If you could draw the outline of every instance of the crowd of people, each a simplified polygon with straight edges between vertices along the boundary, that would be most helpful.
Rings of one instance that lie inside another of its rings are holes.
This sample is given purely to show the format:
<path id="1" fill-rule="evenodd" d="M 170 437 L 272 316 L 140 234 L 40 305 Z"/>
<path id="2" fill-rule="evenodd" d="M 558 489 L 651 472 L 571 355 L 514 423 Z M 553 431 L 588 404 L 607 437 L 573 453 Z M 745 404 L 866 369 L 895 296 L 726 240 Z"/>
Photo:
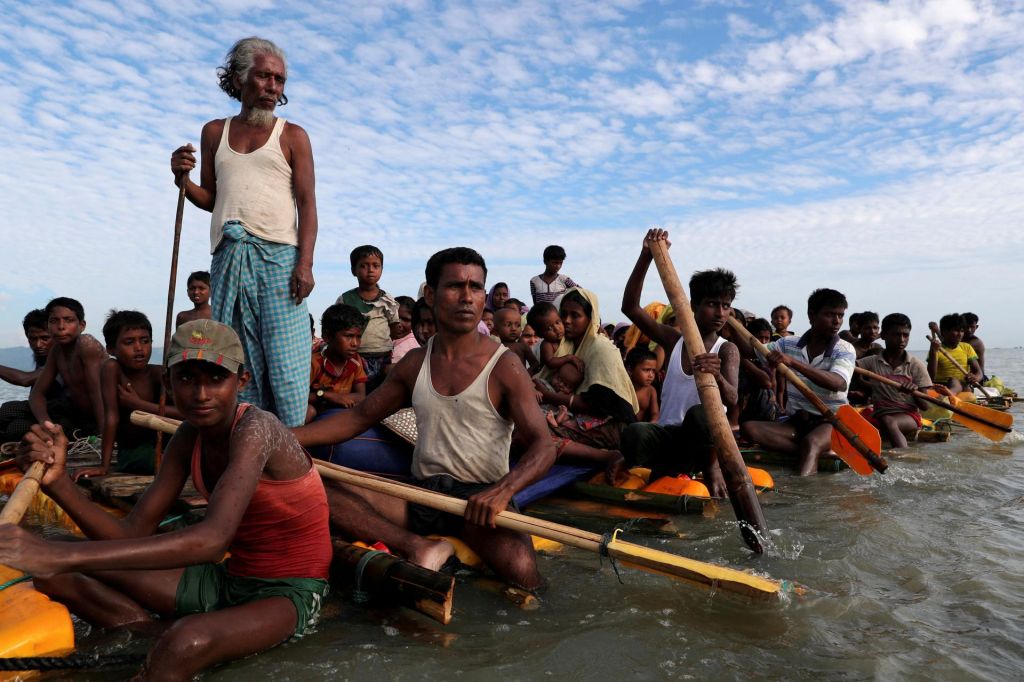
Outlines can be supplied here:
<path id="1" fill-rule="evenodd" d="M 848 301 L 840 291 L 818 288 L 806 300 L 807 332 L 795 335 L 793 308 L 779 305 L 763 320 L 732 306 L 740 285 L 724 268 L 698 272 L 688 282 L 692 312 L 703 343 L 691 360 L 671 306 L 641 303 L 653 243 L 669 241 L 665 231 L 649 230 L 623 292 L 621 311 L 629 322 L 609 323 L 594 293 L 561 272 L 567 252 L 555 244 L 542 251 L 544 271 L 529 281 L 529 302 L 515 298 L 507 281 L 488 287 L 485 258 L 468 247 L 446 248 L 429 258 L 417 296 L 393 296 L 380 287 L 385 254 L 372 244 L 354 248 L 349 262 L 356 283 L 316 320 L 307 310 L 317 229 L 312 147 L 303 128 L 274 115 L 286 101 L 287 65 L 283 51 L 269 41 L 251 37 L 234 44 L 217 76 L 221 90 L 241 104 L 238 116 L 209 121 L 202 129 L 200 183 L 188 177 L 198 165 L 193 145 L 180 146 L 170 157 L 175 183 L 195 207 L 211 213 L 211 270 L 191 273 L 186 286 L 194 308 L 182 312 L 162 362 L 152 363 L 152 323 L 139 311 L 113 310 L 102 326 L 103 342 L 86 333 L 86 312 L 74 298 L 58 297 L 26 315 L 23 326 L 36 363 L 33 371 L 0 367 L 0 379 L 31 388 L 29 399 L 0 405 L 0 437 L 20 441 L 20 462 L 43 461 L 49 466 L 41 485 L 93 542 L 45 541 L 14 525 L 0 525 L 0 562 L 33 574 L 38 588 L 96 626 L 151 629 L 157 619 L 174 622 L 160 631 L 142 673 L 152 679 L 186 679 L 210 665 L 268 648 L 313 626 L 326 593 L 332 534 L 379 542 L 422 567 L 440 569 L 454 553 L 451 542 L 431 536 L 461 536 L 504 581 L 532 591 L 544 586 L 528 536 L 496 527 L 495 518 L 524 487 L 541 479 L 558 459 L 587 462 L 614 484 L 634 465 L 649 467 L 653 478 L 700 475 L 713 496 L 727 496 L 694 378 L 697 371 L 713 376 L 737 438 L 800 454 L 799 473 L 808 474 L 829 446 L 831 426 L 775 369 L 782 363 L 804 377 L 829 407 L 860 398 L 871 405 L 871 417 L 894 447 L 921 423 L 917 403 L 886 387 L 853 379 L 858 364 L 909 386 L 955 391 L 984 377 L 984 346 L 976 335 L 976 315 L 944 315 L 925 363 L 905 352 L 912 322 L 901 313 L 851 315 L 849 331 L 841 331 Z M 306 448 L 350 440 L 408 405 L 414 407 L 418 434 L 408 475 L 413 484 L 467 499 L 463 518 L 349 486 L 322 482 Z M 184 421 L 165 449 L 155 480 L 127 518 L 117 519 L 90 501 L 72 479 L 117 472 L 154 473 L 155 435 L 130 423 L 131 411 L 161 412 Z M 156 532 L 189 476 L 209 502 L 204 520 L 179 532 Z M 99 466 L 68 472 L 68 436 L 100 435 L 102 447 Z M 733 316 L 769 347 L 761 356 L 726 323 Z M 968 367 L 965 374 L 939 348 Z"/>

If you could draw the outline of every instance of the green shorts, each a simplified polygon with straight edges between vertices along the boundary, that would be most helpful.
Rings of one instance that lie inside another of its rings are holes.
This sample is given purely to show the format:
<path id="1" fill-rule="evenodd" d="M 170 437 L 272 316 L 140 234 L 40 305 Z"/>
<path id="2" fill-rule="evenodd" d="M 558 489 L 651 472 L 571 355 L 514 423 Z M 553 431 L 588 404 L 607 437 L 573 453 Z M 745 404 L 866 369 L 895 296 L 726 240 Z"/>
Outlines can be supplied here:
<path id="1" fill-rule="evenodd" d="M 303 636 L 317 623 L 322 603 L 330 590 L 327 580 L 308 578 L 284 578 L 270 579 L 230 576 L 224 563 L 195 565 L 186 567 L 177 588 L 175 604 L 176 613 L 180 616 L 214 611 L 271 597 L 284 597 L 292 601 L 297 613 L 297 621 L 294 636 Z"/>
<path id="2" fill-rule="evenodd" d="M 117 459 L 117 464 L 113 469 L 118 472 L 142 475 L 153 475 L 155 471 L 155 444 L 147 443 L 131 448 L 118 448 Z"/>

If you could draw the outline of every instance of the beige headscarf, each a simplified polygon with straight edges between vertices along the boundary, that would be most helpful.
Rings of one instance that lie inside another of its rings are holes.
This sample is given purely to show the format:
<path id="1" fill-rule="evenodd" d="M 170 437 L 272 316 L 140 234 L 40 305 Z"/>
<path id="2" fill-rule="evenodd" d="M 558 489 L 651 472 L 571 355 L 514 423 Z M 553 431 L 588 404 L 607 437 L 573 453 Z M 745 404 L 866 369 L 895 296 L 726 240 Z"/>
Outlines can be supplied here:
<path id="1" fill-rule="evenodd" d="M 558 357 L 574 354 L 585 363 L 584 379 L 575 393 L 580 394 L 584 393 L 592 386 L 597 385 L 604 386 L 632 405 L 634 414 L 640 410 L 634 387 L 625 368 L 619 351 L 607 337 L 599 334 L 600 316 L 597 295 L 581 287 L 576 287 L 565 292 L 565 296 L 576 290 L 592 307 L 590 326 L 577 346 L 567 338 L 563 338 L 554 356 Z M 553 373 L 546 367 L 540 374 L 541 378 L 550 379 Z M 564 294 L 559 304 L 564 301 Z"/>

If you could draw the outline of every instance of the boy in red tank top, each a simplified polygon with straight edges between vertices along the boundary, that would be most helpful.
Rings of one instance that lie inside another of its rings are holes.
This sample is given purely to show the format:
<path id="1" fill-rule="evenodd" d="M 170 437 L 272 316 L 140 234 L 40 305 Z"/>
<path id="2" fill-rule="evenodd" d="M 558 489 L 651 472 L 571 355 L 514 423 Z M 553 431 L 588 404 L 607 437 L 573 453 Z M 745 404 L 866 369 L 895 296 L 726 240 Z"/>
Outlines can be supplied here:
<path id="1" fill-rule="evenodd" d="M 13 525 L 0 525 L 0 562 L 33 574 L 36 588 L 66 605 L 78 616 L 102 628 L 124 626 L 151 631 L 157 626 L 155 615 L 172 626 L 163 630 L 150 651 L 142 676 L 163 679 L 190 679 L 204 668 L 272 647 L 314 625 L 326 593 L 331 550 L 325 492 L 312 461 L 293 436 L 272 414 L 238 402 L 237 393 L 248 379 L 240 340 L 231 328 L 209 319 L 182 324 L 173 337 L 166 358 L 168 383 L 185 421 L 171 440 L 155 480 L 129 515 L 118 520 L 90 501 L 74 484 L 65 469 L 67 440 L 60 427 L 49 423 L 35 426 L 22 443 L 22 462 L 43 461 L 51 465 L 42 480 L 44 490 L 70 515 L 92 542 L 44 541 Z M 182 530 L 154 535 L 190 476 L 209 503 L 204 521 Z"/>

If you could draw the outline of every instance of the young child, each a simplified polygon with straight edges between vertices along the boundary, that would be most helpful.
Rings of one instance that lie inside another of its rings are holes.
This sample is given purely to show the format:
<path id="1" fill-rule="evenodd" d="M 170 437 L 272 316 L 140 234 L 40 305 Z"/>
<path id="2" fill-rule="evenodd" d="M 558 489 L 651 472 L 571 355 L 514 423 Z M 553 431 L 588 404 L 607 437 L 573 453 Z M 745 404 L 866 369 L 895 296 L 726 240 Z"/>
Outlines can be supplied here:
<path id="1" fill-rule="evenodd" d="M 657 424 L 637 423 L 628 425 L 622 433 L 622 452 L 627 466 L 650 466 L 652 483 L 662 477 L 702 472 L 705 484 L 713 497 L 727 497 L 725 481 L 714 454 L 710 428 L 696 385 L 695 372 L 701 371 L 712 375 L 718 385 L 724 407 L 735 409 L 738 399 L 739 352 L 737 346 L 719 335 L 731 313 L 738 285 L 734 274 L 722 268 L 694 273 L 689 282 L 690 298 L 696 324 L 701 334 L 701 346 L 691 363 L 683 335 L 675 326 L 660 323 L 640 306 L 643 284 L 653 258 L 651 246 L 659 242 L 668 245 L 668 232 L 652 228 L 645 236 L 640 254 L 624 289 L 621 310 L 643 333 L 670 353 L 662 392 L 659 417 Z"/>
<path id="2" fill-rule="evenodd" d="M 420 347 L 414 335 L 412 317 L 415 300 L 408 296 L 399 296 L 395 298 L 398 305 L 399 324 L 392 326 L 393 351 L 389 368 L 395 366 L 408 351 Z"/>
<path id="3" fill-rule="evenodd" d="M 858 359 L 870 355 L 874 355 L 882 352 L 882 347 L 875 342 L 881 337 L 880 328 L 879 315 L 871 310 L 860 313 L 858 320 L 859 335 L 853 345 Z"/>
<path id="4" fill-rule="evenodd" d="M 47 314 L 44 310 L 39 309 L 28 312 L 23 319 L 23 330 L 33 358 L 34 369 L 24 370 L 6 366 L 0 366 L 0 380 L 22 387 L 31 387 L 41 373 L 54 342 L 48 330 Z M 19 440 L 31 427 L 35 420 L 28 400 L 11 400 L 0 405 L 0 442 L 10 442 Z M 64 389 L 55 381 L 45 399 L 59 403 Z"/>
<path id="5" fill-rule="evenodd" d="M 543 250 L 544 272 L 530 280 L 530 290 L 534 306 L 542 302 L 552 303 L 566 291 L 579 285 L 567 276 L 558 274 L 566 257 L 566 251 L 560 245 L 550 245 Z"/>
<path id="6" fill-rule="evenodd" d="M 905 314 L 891 313 L 882 320 L 881 333 L 885 346 L 883 352 L 858 359 L 857 365 L 870 371 L 901 383 L 910 388 L 924 390 L 932 384 L 925 363 L 908 353 L 906 349 L 911 333 L 911 321 Z M 922 425 L 919 409 L 927 409 L 928 404 L 894 388 L 862 377 L 865 384 L 870 387 L 870 415 L 866 411 L 864 416 L 875 425 L 893 448 L 903 448 L 907 446 L 906 436 L 914 433 Z"/>
<path id="7" fill-rule="evenodd" d="M 800 337 L 786 337 L 770 343 L 768 361 L 773 367 L 784 363 L 801 376 L 832 411 L 847 403 L 847 394 L 854 371 L 856 356 L 852 344 L 839 338 L 847 303 L 845 296 L 836 290 L 823 288 L 815 291 L 809 296 L 807 310 L 811 329 Z M 742 435 L 749 441 L 758 443 L 767 450 L 799 453 L 799 475 L 804 476 L 816 473 L 818 458 L 831 448 L 832 426 L 791 382 L 787 387 L 785 422 L 748 421 L 741 424 Z"/>
<path id="8" fill-rule="evenodd" d="M 367 391 L 367 374 L 359 352 L 361 339 L 368 320 L 355 308 L 344 304 L 335 304 L 326 309 L 321 319 L 321 329 L 326 344 L 312 354 L 309 404 L 306 423 L 325 410 L 336 407 L 350 408 L 365 398 Z"/>
<path id="9" fill-rule="evenodd" d="M 779 305 L 771 310 L 771 324 L 775 331 L 771 333 L 771 340 L 793 335 L 793 333 L 788 328 L 792 320 L 793 312 L 787 305 Z"/>
<path id="10" fill-rule="evenodd" d="M 494 333 L 505 347 L 516 355 L 532 373 L 538 371 L 541 367 L 539 360 L 534 354 L 532 348 L 519 340 L 521 335 L 520 325 L 522 316 L 517 311 L 510 308 L 501 308 L 494 312 Z"/>
<path id="11" fill-rule="evenodd" d="M 778 404 L 776 398 L 777 379 L 775 370 L 769 366 L 767 360 L 751 348 L 751 357 L 742 357 L 741 361 L 739 385 L 740 401 L 739 424 L 748 421 L 775 421 L 778 416 Z M 773 324 L 762 318 L 757 318 L 747 326 L 748 331 L 763 344 L 771 343 L 773 336 Z"/>
<path id="12" fill-rule="evenodd" d="M 583 381 L 585 375 L 575 365 L 568 363 L 559 368 L 551 378 L 550 383 L 538 378 L 533 379 L 538 387 L 548 389 L 562 395 L 573 396 Z M 565 404 L 554 405 L 541 403 L 541 408 L 549 425 L 555 427 L 575 420 L 575 416 Z"/>
<path id="13" fill-rule="evenodd" d="M 484 310 L 482 314 L 481 321 L 486 328 L 488 334 L 493 336 L 495 323 L 494 320 L 494 312 L 488 310 Z"/>
<path id="14" fill-rule="evenodd" d="M 197 271 L 190 274 L 187 281 L 187 294 L 194 306 L 193 310 L 179 312 L 176 317 L 175 326 L 179 326 L 187 322 L 200 319 L 212 319 L 212 309 L 210 304 L 211 290 L 211 277 L 208 271 Z"/>
<path id="15" fill-rule="evenodd" d="M 522 315 L 525 314 L 528 308 L 523 302 L 516 298 L 510 298 L 505 302 L 504 307 L 512 309 L 518 312 Z"/>
<path id="16" fill-rule="evenodd" d="M 50 422 L 59 423 L 75 436 L 98 434 L 104 415 L 100 383 L 100 369 L 107 356 L 101 344 L 93 336 L 83 333 L 86 326 L 83 307 L 77 300 L 59 296 L 46 305 L 48 329 L 55 343 L 39 376 L 32 387 L 29 400 L 33 415 L 38 423 Z M 59 405 L 47 401 L 50 389 L 57 381 L 64 385 L 66 399 Z"/>
<path id="17" fill-rule="evenodd" d="M 636 422 L 649 422 L 656 423 L 659 418 L 659 401 L 657 393 L 653 385 L 658 372 L 656 355 L 647 348 L 638 346 L 631 350 L 625 357 L 625 365 L 635 390 L 640 408 L 636 416 Z"/>
<path id="18" fill-rule="evenodd" d="M 533 327 L 527 322 L 522 327 L 522 331 L 519 340 L 530 348 L 535 358 L 539 358 L 535 350 L 535 346 L 538 344 L 539 339 Z M 521 323 L 526 321 L 526 316 L 521 316 Z"/>
<path id="19" fill-rule="evenodd" d="M 494 312 L 505 306 L 510 297 L 509 288 L 506 282 L 497 282 L 491 289 L 487 296 L 485 303 L 485 309 L 489 311 Z"/>
<path id="20" fill-rule="evenodd" d="M 970 382 L 979 382 L 982 376 L 977 354 L 969 343 L 963 341 L 965 330 L 964 320 L 961 315 L 954 313 L 941 317 L 938 327 L 942 347 L 963 367 L 968 370 L 967 376 L 939 351 L 940 341 L 933 339 L 927 357 L 927 369 L 934 383 L 945 386 L 954 394 L 969 390 Z"/>
<path id="21" fill-rule="evenodd" d="M 577 369 L 583 372 L 583 367 L 579 365 L 579 359 L 572 355 L 555 357 L 556 352 L 564 336 L 564 327 L 558 310 L 553 304 L 542 302 L 532 307 L 527 315 L 528 323 L 533 327 L 541 341 L 535 348 L 541 365 L 555 371 L 565 364 L 571 362 L 578 365 Z"/>
<path id="22" fill-rule="evenodd" d="M 378 286 L 383 267 L 383 252 L 373 245 L 364 245 L 354 248 L 350 255 L 351 272 L 357 278 L 358 286 L 344 293 L 336 300 L 336 304 L 345 304 L 356 308 L 367 320 L 360 354 L 364 360 L 368 379 L 366 387 L 368 393 L 383 381 L 386 373 L 385 366 L 390 363 L 393 349 L 391 327 L 399 323 L 398 302 Z M 321 330 L 325 340 L 328 332 Z"/>
<path id="23" fill-rule="evenodd" d="M 977 329 L 979 325 L 979 317 L 971 311 L 962 315 L 965 328 L 965 332 L 963 340 L 971 345 L 977 356 L 983 382 L 987 380 L 985 373 L 985 346 L 983 342 L 976 334 Z"/>
<path id="24" fill-rule="evenodd" d="M 423 297 L 419 297 L 416 301 L 413 307 L 411 316 L 413 333 L 417 341 L 421 347 L 426 345 L 428 340 L 436 334 L 436 326 L 432 310 Z"/>
<path id="25" fill-rule="evenodd" d="M 128 516 L 119 519 L 94 503 L 71 481 L 66 472 L 67 439 L 60 427 L 49 423 L 34 426 L 21 447 L 25 460 L 48 463 L 41 488 L 74 520 L 90 540 L 69 542 L 39 539 L 16 524 L 0 524 L 0 561 L 34 576 L 34 586 L 98 628 L 132 627 L 160 632 L 138 679 L 193 679 L 202 669 L 268 649 L 315 626 L 326 593 L 332 553 L 326 492 L 314 465 L 288 429 L 273 414 L 238 402 L 238 388 L 247 381 L 241 343 L 232 329 L 208 319 L 182 324 L 168 347 L 166 380 L 185 421 L 168 443 L 159 472 Z M 189 478 L 209 503 L 204 520 L 172 533 L 155 533 Z"/>
<path id="26" fill-rule="evenodd" d="M 848 319 L 849 329 L 838 332 L 840 339 L 852 344 L 856 342 L 860 333 L 859 324 L 861 313 L 851 313 Z"/>
<path id="27" fill-rule="evenodd" d="M 162 386 L 163 367 L 149 363 L 152 351 L 152 327 L 147 317 L 139 311 L 111 311 L 102 329 L 107 351 L 112 357 L 106 360 L 101 369 L 101 391 L 104 409 L 100 466 L 76 471 L 74 478 L 107 475 L 116 441 L 118 459 L 115 471 L 149 476 L 154 473 L 156 433 L 149 429 L 131 424 L 130 415 L 134 409 L 154 413 L 158 412 Z M 180 420 L 181 414 L 171 405 L 165 405 L 165 415 Z"/>

